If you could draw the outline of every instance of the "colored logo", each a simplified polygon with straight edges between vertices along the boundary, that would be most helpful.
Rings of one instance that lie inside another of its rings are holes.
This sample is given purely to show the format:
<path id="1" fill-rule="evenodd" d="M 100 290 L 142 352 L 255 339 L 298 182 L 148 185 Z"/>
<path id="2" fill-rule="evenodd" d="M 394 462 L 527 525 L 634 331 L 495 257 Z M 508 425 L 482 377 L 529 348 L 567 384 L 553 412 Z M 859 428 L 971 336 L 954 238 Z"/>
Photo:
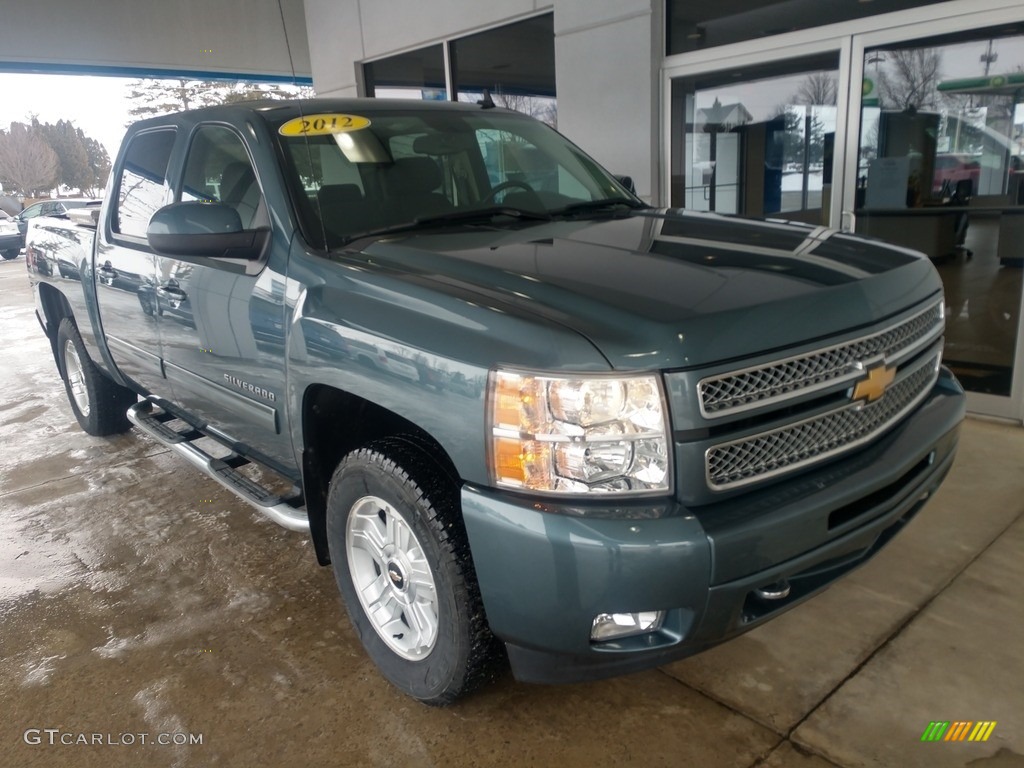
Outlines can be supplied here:
<path id="1" fill-rule="evenodd" d="M 851 399 L 855 401 L 864 400 L 870 403 L 875 401 L 882 397 L 886 390 L 896 377 L 896 367 L 890 368 L 883 365 L 879 365 L 869 370 L 866 378 L 859 381 L 854 387 Z"/>
<path id="2" fill-rule="evenodd" d="M 961 742 L 965 741 L 976 742 L 983 742 L 989 739 L 997 723 L 996 721 L 933 721 L 928 724 L 921 737 L 921 742 L 936 742 L 940 741 Z"/>

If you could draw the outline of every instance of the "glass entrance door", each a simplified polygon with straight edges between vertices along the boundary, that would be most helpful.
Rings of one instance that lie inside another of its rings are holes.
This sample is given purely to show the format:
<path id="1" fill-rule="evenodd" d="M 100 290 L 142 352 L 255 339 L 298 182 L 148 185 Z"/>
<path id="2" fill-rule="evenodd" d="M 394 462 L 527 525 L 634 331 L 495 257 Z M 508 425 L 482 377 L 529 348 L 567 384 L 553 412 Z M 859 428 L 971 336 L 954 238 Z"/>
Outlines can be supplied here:
<path id="1" fill-rule="evenodd" d="M 971 395 L 971 410 L 1018 419 L 1024 416 L 1021 319 L 1024 254 L 1024 73 L 1024 23 L 1005 24 L 862 47 L 863 82 L 855 160 L 844 208 L 852 208 L 856 231 L 924 252 L 939 270 L 945 287 L 947 320 L 944 358 Z"/>
<path id="2" fill-rule="evenodd" d="M 968 390 L 968 408 L 973 412 L 1024 421 L 1024 28 L 1019 3 L 997 0 L 985 7 L 955 1 L 785 34 L 748 45 L 737 44 L 669 57 L 665 70 L 667 172 L 664 176 L 663 198 L 670 206 L 742 216 L 780 218 L 856 231 L 926 253 L 942 276 L 946 295 L 947 324 L 945 358 Z"/>
<path id="3" fill-rule="evenodd" d="M 671 205 L 690 209 L 756 217 L 777 216 L 823 225 L 829 222 L 839 86 L 839 51 L 675 79 L 671 83 Z"/>

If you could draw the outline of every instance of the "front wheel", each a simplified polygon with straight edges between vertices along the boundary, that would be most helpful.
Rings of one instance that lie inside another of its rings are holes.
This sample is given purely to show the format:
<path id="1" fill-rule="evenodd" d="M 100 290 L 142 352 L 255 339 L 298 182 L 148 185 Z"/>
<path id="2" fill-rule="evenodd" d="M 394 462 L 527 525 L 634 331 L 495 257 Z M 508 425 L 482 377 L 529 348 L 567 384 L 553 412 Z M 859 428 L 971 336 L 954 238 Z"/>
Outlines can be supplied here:
<path id="1" fill-rule="evenodd" d="M 65 317 L 59 325 L 57 337 L 59 368 L 72 410 L 83 430 L 92 435 L 103 436 L 125 432 L 132 427 L 126 415 L 127 409 L 138 400 L 135 393 L 117 384 L 101 373 L 89 356 L 76 326 L 71 318 Z"/>
<path id="2" fill-rule="evenodd" d="M 18 257 L 19 253 L 19 250 L 6 250 L 1 253 L 4 260 L 12 260 Z"/>
<path id="3" fill-rule="evenodd" d="M 491 678 L 501 651 L 488 629 L 459 512 L 456 490 L 437 465 L 418 448 L 399 440 L 385 440 L 353 452 L 342 461 L 332 477 L 327 507 L 327 536 L 335 576 L 347 610 L 364 647 L 383 675 L 403 692 L 429 705 L 446 705 Z"/>

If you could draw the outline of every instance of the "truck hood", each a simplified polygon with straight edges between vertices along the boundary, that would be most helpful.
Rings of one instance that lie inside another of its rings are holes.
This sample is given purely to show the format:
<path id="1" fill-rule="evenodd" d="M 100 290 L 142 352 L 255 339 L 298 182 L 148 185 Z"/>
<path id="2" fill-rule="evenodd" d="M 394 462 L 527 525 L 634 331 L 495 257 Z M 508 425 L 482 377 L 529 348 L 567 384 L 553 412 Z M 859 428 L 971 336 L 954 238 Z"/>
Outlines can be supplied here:
<path id="1" fill-rule="evenodd" d="M 876 323 L 940 292 L 939 276 L 925 257 L 914 252 L 824 228 L 776 221 L 753 221 L 710 214 L 648 210 L 622 217 L 520 224 L 514 228 L 466 227 L 398 234 L 360 243 L 360 258 L 375 266 L 426 277 L 502 311 L 531 314 L 570 328 L 587 338 L 616 370 L 698 367 L 814 341 Z"/>

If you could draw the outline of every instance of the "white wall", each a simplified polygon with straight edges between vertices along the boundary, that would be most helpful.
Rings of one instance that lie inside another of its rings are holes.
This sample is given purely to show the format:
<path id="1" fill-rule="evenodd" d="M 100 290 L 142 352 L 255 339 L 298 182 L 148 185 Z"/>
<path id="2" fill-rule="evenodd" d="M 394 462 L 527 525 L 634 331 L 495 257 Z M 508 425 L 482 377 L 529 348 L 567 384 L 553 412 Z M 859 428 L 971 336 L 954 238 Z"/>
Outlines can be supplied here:
<path id="1" fill-rule="evenodd" d="M 559 130 L 614 173 L 633 176 L 639 196 L 651 201 L 659 189 L 659 109 L 658 74 L 662 58 L 661 0 L 555 0 L 555 51 Z"/>
<path id="2" fill-rule="evenodd" d="M 55 65 L 73 72 L 76 67 L 183 70 L 232 74 L 292 76 L 289 47 L 297 76 L 310 77 L 311 71 L 302 0 L 271 0 L 51 0 L 43 2 L 21 2 L 5 2 L 0 13 L 0 69 L 29 70 L 36 64 Z"/>
<path id="3" fill-rule="evenodd" d="M 315 89 L 318 95 L 348 97 L 362 95 L 360 62 L 416 48 L 448 38 L 464 35 L 512 21 L 551 7 L 552 0 L 384 0 L 305 0 L 307 28 Z"/>
<path id="4" fill-rule="evenodd" d="M 615 173 L 632 175 L 640 195 L 650 200 L 658 189 L 659 70 L 662 59 L 662 0 L 422 0 L 304 0 L 314 86 L 319 95 L 351 97 L 363 94 L 360 63 L 497 26 L 552 8 L 554 12 L 556 78 L 559 130 Z"/>

